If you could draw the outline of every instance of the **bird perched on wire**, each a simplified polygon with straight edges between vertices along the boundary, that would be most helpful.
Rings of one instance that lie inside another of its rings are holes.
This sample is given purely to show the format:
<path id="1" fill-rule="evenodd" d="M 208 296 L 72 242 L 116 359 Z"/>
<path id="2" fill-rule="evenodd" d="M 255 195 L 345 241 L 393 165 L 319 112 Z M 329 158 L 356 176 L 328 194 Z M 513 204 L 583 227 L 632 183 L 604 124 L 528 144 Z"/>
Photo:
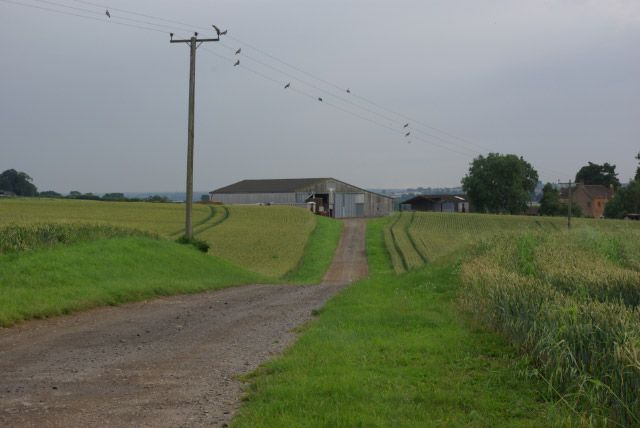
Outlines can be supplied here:
<path id="1" fill-rule="evenodd" d="M 321 102 L 323 102 L 323 99 L 320 97 L 318 97 L 318 100 Z"/>
<path id="2" fill-rule="evenodd" d="M 407 128 L 409 125 L 409 123 L 405 123 L 407 124 L 404 124 L 403 128 Z"/>
<path id="3" fill-rule="evenodd" d="M 284 89 L 286 89 L 290 87 L 290 82 L 288 82 L 284 87 Z"/>
<path id="4" fill-rule="evenodd" d="M 234 63 L 234 67 L 239 65 L 240 64 L 240 60 L 238 60 Z"/>
<path id="5" fill-rule="evenodd" d="M 216 25 L 212 25 L 212 26 L 216 32 L 216 33 L 218 37 L 222 35 L 226 35 L 227 34 L 227 30 L 221 31 Z"/>
<path id="6" fill-rule="evenodd" d="M 405 135 L 405 137 L 406 137 L 410 136 L 411 132 L 407 132 Z"/>
<path id="7" fill-rule="evenodd" d="M 107 10 L 106 9 L 105 14 L 110 20 L 111 16 L 111 15 L 109 11 Z"/>
<path id="8" fill-rule="evenodd" d="M 237 55 L 241 53 L 241 48 L 239 48 L 235 53 L 235 55 Z"/>

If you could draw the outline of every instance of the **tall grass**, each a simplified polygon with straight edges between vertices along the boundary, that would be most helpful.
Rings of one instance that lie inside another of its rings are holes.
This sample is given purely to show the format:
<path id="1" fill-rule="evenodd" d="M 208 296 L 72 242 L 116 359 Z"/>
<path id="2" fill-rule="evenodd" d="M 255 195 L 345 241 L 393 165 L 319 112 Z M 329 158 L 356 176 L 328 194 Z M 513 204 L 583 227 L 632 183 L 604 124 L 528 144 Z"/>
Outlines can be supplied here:
<path id="1" fill-rule="evenodd" d="M 586 412 L 604 425 L 639 426 L 640 422 L 640 313 L 638 306 L 640 291 L 640 277 L 637 271 L 624 267 L 625 260 L 619 258 L 620 251 L 610 252 L 611 242 L 621 238 L 615 231 L 584 230 L 560 234 L 504 235 L 486 239 L 476 245 L 475 256 L 462 265 L 461 274 L 464 290 L 461 297 L 465 307 L 486 325 L 500 332 L 533 358 L 538 375 L 546 381 L 550 392 L 568 402 L 579 412 Z M 637 233 L 626 231 L 627 239 L 640 239 Z"/>
<path id="2" fill-rule="evenodd" d="M 151 233 L 107 225 L 52 223 L 43 223 L 27 225 L 13 225 L 0 228 L 0 254 L 19 252 L 54 246 L 107 238 L 134 236 L 155 237 Z"/>

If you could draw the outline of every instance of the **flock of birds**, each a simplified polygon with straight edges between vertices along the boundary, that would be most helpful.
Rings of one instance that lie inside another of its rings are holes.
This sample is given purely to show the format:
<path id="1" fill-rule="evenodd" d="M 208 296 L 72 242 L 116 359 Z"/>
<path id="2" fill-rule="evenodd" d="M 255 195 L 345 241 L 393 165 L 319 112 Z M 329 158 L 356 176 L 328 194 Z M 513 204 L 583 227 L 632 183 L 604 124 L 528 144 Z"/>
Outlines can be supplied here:
<path id="1" fill-rule="evenodd" d="M 212 26 L 216 33 L 219 39 L 221 35 L 226 35 L 229 30 L 220 30 L 216 25 L 212 25 Z M 292 82 L 288 82 L 284 85 L 284 89 L 290 88 Z M 111 14 L 108 9 L 104 12 L 109 19 L 111 18 Z M 235 52 L 236 56 L 241 54 L 242 49 L 238 48 Z M 411 131 L 407 131 L 404 135 L 407 139 L 411 135 Z M 233 65 L 235 67 L 240 65 L 240 61 L 238 58 Z M 403 129 L 408 129 L 410 125 L 408 122 L 403 125 Z M 319 102 L 323 102 L 323 98 L 321 97 L 316 98 Z M 346 88 L 346 93 L 351 94 L 350 88 Z M 407 140 L 407 144 L 411 144 L 411 140 Z M 171 37 L 173 37 L 173 33 L 171 33 Z M 197 33 L 194 34 L 197 36 Z"/>

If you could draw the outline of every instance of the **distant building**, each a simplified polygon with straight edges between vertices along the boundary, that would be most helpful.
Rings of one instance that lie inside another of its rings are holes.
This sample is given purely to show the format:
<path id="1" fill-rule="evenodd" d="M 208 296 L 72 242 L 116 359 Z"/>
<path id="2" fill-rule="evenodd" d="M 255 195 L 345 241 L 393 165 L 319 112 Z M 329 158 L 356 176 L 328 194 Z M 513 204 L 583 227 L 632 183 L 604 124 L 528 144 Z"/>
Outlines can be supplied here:
<path id="1" fill-rule="evenodd" d="M 0 190 L 0 197 L 15 197 L 16 195 L 15 193 L 7 190 Z"/>
<path id="2" fill-rule="evenodd" d="M 391 197 L 368 191 L 333 178 L 302 178 L 298 179 L 280 179 L 244 180 L 215 190 L 209 193 L 209 201 L 227 204 L 248 204 L 285 205 L 305 207 L 316 213 L 337 218 L 386 216 L 393 212 L 393 201 Z"/>
<path id="3" fill-rule="evenodd" d="M 613 189 L 602 185 L 586 185 L 578 182 L 572 189 L 572 202 L 580 207 L 583 215 L 587 217 L 598 218 L 602 218 L 604 215 L 604 210 L 607 203 L 614 195 Z M 568 203 L 568 189 L 562 189 L 561 194 L 561 201 Z"/>
<path id="4" fill-rule="evenodd" d="M 416 211 L 449 212 L 469 212 L 469 203 L 464 195 L 419 195 L 403 202 L 401 206 L 405 209 Z"/>

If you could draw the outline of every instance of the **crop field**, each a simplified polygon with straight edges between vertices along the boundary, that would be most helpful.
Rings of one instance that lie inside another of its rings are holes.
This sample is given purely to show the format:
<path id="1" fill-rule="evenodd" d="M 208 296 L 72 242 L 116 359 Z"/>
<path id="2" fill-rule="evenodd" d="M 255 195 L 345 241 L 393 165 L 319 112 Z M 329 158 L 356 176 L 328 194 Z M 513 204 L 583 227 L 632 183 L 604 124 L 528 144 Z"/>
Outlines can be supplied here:
<path id="1" fill-rule="evenodd" d="M 472 214 L 402 212 L 388 225 L 385 231 L 387 244 L 396 272 L 400 273 L 420 266 L 428 261 L 433 261 L 468 247 L 482 238 L 501 234 L 531 232 L 543 232 L 554 233 L 566 230 L 566 218 L 556 217 L 544 217 Z M 592 229 L 614 233 L 624 233 L 628 230 L 640 230 L 640 223 L 610 220 L 605 221 L 585 218 L 572 219 L 573 230 Z"/>
<path id="2" fill-rule="evenodd" d="M 332 221 L 333 225 L 324 224 L 324 229 L 317 232 L 323 236 L 316 236 L 310 243 L 310 235 L 315 231 L 319 220 L 310 213 L 302 209 L 282 206 L 278 207 L 240 206 L 227 207 L 223 206 L 194 204 L 194 237 L 210 243 L 210 254 L 223 258 L 245 269 L 277 279 L 289 274 L 300 266 L 308 243 L 322 247 L 315 260 L 306 260 L 304 277 L 288 275 L 293 280 L 306 283 L 318 281 L 327 267 L 340 234 L 339 223 Z M 184 204 L 115 202 L 26 198 L 0 200 L 0 228 L 12 226 L 13 233 L 4 233 L 5 239 L 18 239 L 16 233 L 30 234 L 30 239 L 35 239 L 34 233 L 36 224 L 40 234 L 48 233 L 49 244 L 54 238 L 54 228 L 61 243 L 81 240 L 78 231 L 83 227 L 88 230 L 100 226 L 132 229 L 155 234 L 163 238 L 176 239 L 183 234 Z M 325 233 L 329 235 L 328 239 L 321 240 Z M 67 225 L 64 234 L 60 231 L 66 227 L 59 224 Z M 16 226 L 31 226 L 22 229 Z"/>
<path id="3" fill-rule="evenodd" d="M 317 220 L 312 214 L 302 209 L 283 206 L 229 206 L 228 211 L 228 218 L 218 226 L 206 229 L 196 234 L 198 238 L 209 242 L 211 246 L 210 252 L 249 270 L 275 278 L 281 277 L 296 267 L 302 257 L 310 235 L 316 226 Z"/>
<path id="4" fill-rule="evenodd" d="M 0 201 L 0 227 L 11 224 L 55 223 L 61 222 L 75 224 L 79 223 L 106 224 L 156 233 L 163 236 L 172 237 L 180 234 L 184 225 L 184 204 L 129 202 L 114 202 L 33 198 L 17 198 Z M 209 206 L 195 204 L 194 209 L 194 225 L 200 224 L 208 220 L 212 212 Z"/>
<path id="5" fill-rule="evenodd" d="M 209 255 L 202 254 L 190 246 L 179 245 L 172 241 L 182 234 L 184 206 L 179 204 L 105 202 L 26 198 L 0 201 L 0 325 L 8 325 L 26 319 L 60 314 L 106 304 L 114 304 L 161 295 L 200 291 L 237 284 L 287 282 L 306 284 L 319 282 L 330 263 L 339 239 L 342 224 L 331 219 L 319 218 L 300 208 L 279 207 L 195 205 L 194 236 L 211 244 Z"/>
<path id="6" fill-rule="evenodd" d="M 460 272 L 462 307 L 483 325 L 507 337 L 513 345 L 531 358 L 533 374 L 544 381 L 551 399 L 566 404 L 584 424 L 620 426 L 640 426 L 640 284 L 640 223 L 609 220 L 575 219 L 571 231 L 566 230 L 566 219 L 556 218 L 434 213 L 403 213 L 387 225 L 386 242 L 390 253 L 399 255 L 393 262 L 396 272 L 414 268 L 416 250 L 427 261 L 436 263 L 455 253 Z"/>

